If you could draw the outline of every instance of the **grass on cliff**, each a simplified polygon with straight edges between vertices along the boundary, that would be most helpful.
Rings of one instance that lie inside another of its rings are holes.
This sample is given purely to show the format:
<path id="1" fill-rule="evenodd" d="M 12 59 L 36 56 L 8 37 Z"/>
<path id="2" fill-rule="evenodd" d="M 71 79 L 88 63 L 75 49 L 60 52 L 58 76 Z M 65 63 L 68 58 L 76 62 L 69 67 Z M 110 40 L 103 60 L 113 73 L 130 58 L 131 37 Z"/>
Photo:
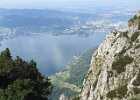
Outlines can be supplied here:
<path id="1" fill-rule="evenodd" d="M 133 58 L 127 55 L 123 56 L 124 55 L 118 55 L 117 59 L 113 62 L 112 67 L 112 69 L 116 70 L 118 74 L 119 73 L 124 72 L 126 68 L 124 67 L 128 64 L 129 64 L 133 62 Z"/>

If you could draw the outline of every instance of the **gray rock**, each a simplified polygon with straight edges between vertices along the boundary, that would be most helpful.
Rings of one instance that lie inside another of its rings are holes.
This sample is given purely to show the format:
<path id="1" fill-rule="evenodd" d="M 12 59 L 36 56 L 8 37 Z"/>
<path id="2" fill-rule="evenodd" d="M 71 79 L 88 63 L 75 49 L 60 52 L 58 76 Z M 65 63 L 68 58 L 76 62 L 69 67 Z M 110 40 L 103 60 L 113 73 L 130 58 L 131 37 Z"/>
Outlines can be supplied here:
<path id="1" fill-rule="evenodd" d="M 130 30 L 122 31 L 114 31 L 110 33 L 109 34 L 104 41 L 99 47 L 97 51 L 94 53 L 91 61 L 91 65 L 87 75 L 85 78 L 81 95 L 81 99 L 79 100 L 128 100 L 132 97 L 138 94 L 140 94 L 140 31 L 138 28 L 132 31 Z"/>

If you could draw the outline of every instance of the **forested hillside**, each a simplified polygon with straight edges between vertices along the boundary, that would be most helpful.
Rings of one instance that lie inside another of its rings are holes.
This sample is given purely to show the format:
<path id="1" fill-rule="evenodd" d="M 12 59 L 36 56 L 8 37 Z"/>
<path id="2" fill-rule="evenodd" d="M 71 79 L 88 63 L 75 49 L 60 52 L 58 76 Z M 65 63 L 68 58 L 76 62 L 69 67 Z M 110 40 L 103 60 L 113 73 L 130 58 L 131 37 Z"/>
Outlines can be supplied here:
<path id="1" fill-rule="evenodd" d="M 50 82 L 48 78 L 41 75 L 41 74 L 38 70 L 35 62 L 32 60 L 29 62 L 24 61 L 24 60 L 19 57 L 16 57 L 16 59 L 13 59 L 10 53 L 10 51 L 7 47 L 7 49 L 1 52 L 0 57 L 0 100 L 48 100 L 48 96 L 51 92 L 52 87 Z"/>

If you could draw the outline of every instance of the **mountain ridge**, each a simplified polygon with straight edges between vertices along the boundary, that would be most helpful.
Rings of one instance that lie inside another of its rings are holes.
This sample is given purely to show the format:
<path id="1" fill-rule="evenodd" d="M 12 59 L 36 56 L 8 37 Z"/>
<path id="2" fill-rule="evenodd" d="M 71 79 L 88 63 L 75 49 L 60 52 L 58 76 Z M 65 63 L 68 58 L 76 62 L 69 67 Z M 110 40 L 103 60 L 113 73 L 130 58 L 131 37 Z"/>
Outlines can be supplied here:
<path id="1" fill-rule="evenodd" d="M 137 13 L 128 23 L 128 29 L 126 30 L 116 31 L 116 30 L 107 35 L 106 39 L 104 41 L 93 55 L 91 62 L 90 68 L 84 80 L 83 87 L 81 95 L 80 100 L 140 100 L 139 93 L 140 95 L 140 62 L 139 64 L 140 56 L 140 26 L 139 28 L 140 22 L 140 13 Z"/>

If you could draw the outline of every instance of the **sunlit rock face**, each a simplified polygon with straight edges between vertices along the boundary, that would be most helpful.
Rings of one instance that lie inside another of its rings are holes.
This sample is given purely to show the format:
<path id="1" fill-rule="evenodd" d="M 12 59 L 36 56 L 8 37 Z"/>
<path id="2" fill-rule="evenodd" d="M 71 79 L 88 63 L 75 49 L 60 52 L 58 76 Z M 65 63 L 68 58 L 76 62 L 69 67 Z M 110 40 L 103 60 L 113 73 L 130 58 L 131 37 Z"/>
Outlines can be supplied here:
<path id="1" fill-rule="evenodd" d="M 140 93 L 140 32 L 139 28 L 134 29 L 136 30 L 130 31 L 131 30 L 121 31 L 114 31 L 109 34 L 104 41 L 99 47 L 97 51 L 94 53 L 91 61 L 91 65 L 87 75 L 86 76 L 84 82 L 83 89 L 81 95 L 81 99 L 79 100 L 134 100 L 140 100 L 138 97 Z M 137 17 L 134 22 L 136 28 L 140 24 L 139 23 L 140 17 Z M 140 14 L 136 15 L 137 16 Z"/>

